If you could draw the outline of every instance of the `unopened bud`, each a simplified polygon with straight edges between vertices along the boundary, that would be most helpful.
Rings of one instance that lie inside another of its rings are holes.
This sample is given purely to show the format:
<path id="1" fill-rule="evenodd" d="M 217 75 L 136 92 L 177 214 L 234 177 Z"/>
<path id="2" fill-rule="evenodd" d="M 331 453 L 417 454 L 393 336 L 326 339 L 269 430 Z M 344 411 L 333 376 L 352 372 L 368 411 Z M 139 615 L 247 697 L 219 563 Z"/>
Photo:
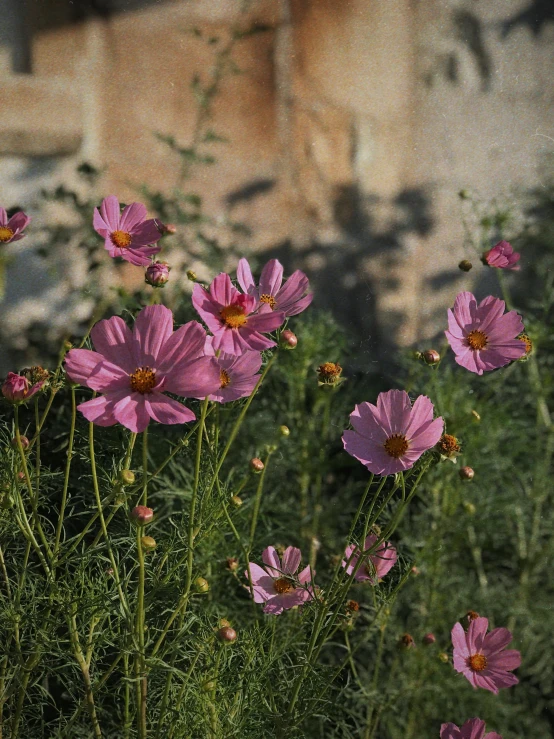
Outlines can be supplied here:
<path id="1" fill-rule="evenodd" d="M 219 620 L 219 626 L 220 628 L 229 627 L 231 626 L 231 624 L 227 619 L 223 618 Z"/>
<path id="2" fill-rule="evenodd" d="M 118 479 L 119 483 L 124 486 L 132 485 L 135 481 L 135 473 L 128 469 L 124 469 L 119 472 Z"/>
<path id="3" fill-rule="evenodd" d="M 436 642 L 436 638 L 433 633 L 428 633 L 424 635 L 423 640 L 422 640 L 425 645 L 430 645 Z"/>
<path id="4" fill-rule="evenodd" d="M 9 492 L 4 492 L 0 497 L 0 509 L 7 510 L 11 508 L 14 504 L 13 499 Z"/>
<path id="5" fill-rule="evenodd" d="M 279 428 L 280 435 L 284 437 L 289 437 L 290 435 L 290 429 L 285 425 L 281 425 Z"/>
<path id="6" fill-rule="evenodd" d="M 280 344 L 283 349 L 296 349 L 298 342 L 297 336 L 290 330 L 287 329 L 281 333 L 280 338 Z"/>
<path id="7" fill-rule="evenodd" d="M 150 508 L 142 505 L 138 505 L 132 509 L 131 514 L 131 519 L 135 522 L 137 526 L 143 526 L 149 523 L 153 520 L 154 515 L 154 511 Z"/>
<path id="8" fill-rule="evenodd" d="M 177 233 L 177 227 L 173 224 L 165 224 L 164 230 L 165 234 L 169 235 L 173 235 Z"/>
<path id="9" fill-rule="evenodd" d="M 440 652 L 437 657 L 441 660 L 440 661 L 446 664 L 449 662 L 449 658 L 448 654 L 444 652 Z"/>
<path id="10" fill-rule="evenodd" d="M 188 280 L 192 282 L 196 282 L 197 281 L 197 277 L 196 273 L 192 270 L 188 270 L 186 274 Z"/>
<path id="11" fill-rule="evenodd" d="M 417 576 L 418 576 L 421 574 L 420 569 L 416 566 L 414 565 L 411 569 L 411 571 L 412 575 Z"/>
<path id="12" fill-rule="evenodd" d="M 472 468 L 468 466 L 463 466 L 459 471 L 459 477 L 464 481 L 471 481 L 474 477 L 475 474 L 473 469 Z"/>
<path id="13" fill-rule="evenodd" d="M 229 557 L 226 560 L 226 568 L 232 572 L 234 572 L 238 569 L 239 565 L 239 560 L 235 558 Z"/>
<path id="14" fill-rule="evenodd" d="M 63 347 L 64 351 L 66 352 L 70 351 L 73 347 L 73 343 L 68 340 L 66 340 L 65 342 L 64 340 Z"/>
<path id="15" fill-rule="evenodd" d="M 29 439 L 25 436 L 21 435 L 20 438 L 19 436 L 21 445 L 24 450 L 28 449 L 30 445 Z M 11 441 L 11 445 L 15 448 L 18 448 L 18 442 L 17 437 L 13 437 Z"/>
<path id="16" fill-rule="evenodd" d="M 415 643 L 413 638 L 410 634 L 406 633 L 400 638 L 399 645 L 402 649 L 409 649 L 415 647 Z"/>
<path id="17" fill-rule="evenodd" d="M 465 501 L 463 505 L 464 509 L 468 515 L 472 515 L 471 516 L 475 515 L 476 511 L 476 506 L 472 503 L 468 501 Z"/>
<path id="18" fill-rule="evenodd" d="M 148 266 L 145 273 L 145 282 L 154 287 L 163 287 L 168 281 L 171 268 L 166 262 L 157 262 L 150 263 Z"/>
<path id="19" fill-rule="evenodd" d="M 197 593 L 207 593 L 209 590 L 209 584 L 207 580 L 201 577 L 197 577 L 194 582 L 194 588 Z"/>
<path id="20" fill-rule="evenodd" d="M 141 539 L 141 544 L 142 548 L 146 551 L 152 551 L 156 548 L 157 544 L 154 538 L 150 536 L 143 536 Z"/>
<path id="21" fill-rule="evenodd" d="M 265 466 L 262 460 L 258 458 L 252 458 L 249 463 L 251 469 L 255 474 L 259 474 L 263 471 Z"/>
<path id="22" fill-rule="evenodd" d="M 229 626 L 224 626 L 217 631 L 217 636 L 220 641 L 224 643 L 230 643 L 234 642 L 237 638 L 237 634 L 235 630 Z"/>
<path id="23" fill-rule="evenodd" d="M 434 349 L 428 349 L 422 353 L 422 357 L 426 364 L 432 366 L 436 365 L 440 362 L 441 358 L 439 352 Z"/>
<path id="24" fill-rule="evenodd" d="M 233 507 L 238 508 L 243 505 L 243 500 L 237 495 L 233 495 L 230 500 L 230 501 L 233 506 Z"/>
<path id="25" fill-rule="evenodd" d="M 20 483 L 23 483 L 25 480 L 26 479 L 25 474 L 23 471 L 19 471 L 16 476 L 16 480 Z"/>
<path id="26" fill-rule="evenodd" d="M 208 680 L 202 684 L 202 690 L 205 692 L 212 692 L 216 690 L 217 684 L 215 680 Z"/>
<path id="27" fill-rule="evenodd" d="M 462 260 L 458 265 L 459 269 L 464 272 L 468 272 L 472 269 L 473 265 L 472 264 L 469 260 Z"/>

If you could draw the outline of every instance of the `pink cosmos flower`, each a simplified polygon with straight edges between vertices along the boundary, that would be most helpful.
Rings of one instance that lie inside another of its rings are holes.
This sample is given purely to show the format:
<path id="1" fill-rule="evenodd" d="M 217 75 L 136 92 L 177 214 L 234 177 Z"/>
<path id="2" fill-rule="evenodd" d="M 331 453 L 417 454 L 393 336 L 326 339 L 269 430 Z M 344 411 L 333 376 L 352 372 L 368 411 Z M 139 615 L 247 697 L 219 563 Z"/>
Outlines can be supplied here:
<path id="1" fill-rule="evenodd" d="M 4 396 L 8 401 L 14 404 L 25 402 L 29 400 L 44 387 L 46 380 L 39 381 L 32 385 L 26 377 L 12 372 L 9 372 L 3 384 L 1 389 Z"/>
<path id="2" fill-rule="evenodd" d="M 259 379 L 258 372 L 262 363 L 262 358 L 259 352 L 248 351 L 239 356 L 231 355 L 221 352 L 215 358 L 220 370 L 220 389 L 209 396 L 210 400 L 222 403 L 230 402 L 240 398 L 250 396 Z M 207 336 L 204 350 L 206 356 L 216 356 L 213 347 L 213 336 Z"/>
<path id="3" fill-rule="evenodd" d="M 272 311 L 269 306 L 263 306 L 257 314 L 253 315 L 257 301 L 253 296 L 241 294 L 232 284 L 228 274 L 221 273 L 213 280 L 208 291 L 198 284 L 194 286 L 192 300 L 194 306 L 213 334 L 213 347 L 215 351 L 220 350 L 232 355 L 239 355 L 248 350 L 260 351 L 275 346 L 275 342 L 262 335 L 278 328 L 285 321 L 285 314 L 281 311 Z"/>
<path id="4" fill-rule="evenodd" d="M 513 686 L 520 681 L 510 672 L 520 666 L 521 658 L 520 651 L 504 649 L 512 640 L 512 635 L 507 628 L 496 628 L 487 635 L 488 619 L 479 617 L 471 621 L 466 633 L 460 623 L 456 623 L 451 632 L 453 647 L 453 664 L 456 671 L 463 674 L 475 688 L 480 687 L 497 694 L 499 689 Z"/>
<path id="5" fill-rule="evenodd" d="M 195 415 L 187 408 L 164 393 L 169 392 L 184 397 L 202 398 L 218 390 L 220 386 L 220 370 L 214 358 L 204 356 L 205 331 L 199 323 L 192 321 L 173 331 L 173 314 L 163 305 L 151 305 L 142 309 L 136 318 L 133 332 L 119 316 L 100 321 L 92 328 L 91 337 L 96 350 L 74 349 L 68 352 L 65 361 L 66 371 L 72 381 L 85 385 L 103 395 L 78 405 L 79 409 L 87 420 L 102 426 L 109 426 L 119 423 L 136 433 L 144 431 L 151 419 L 164 424 L 186 423 L 195 419 Z"/>
<path id="6" fill-rule="evenodd" d="M 461 728 L 452 723 L 448 723 L 442 724 L 441 728 L 440 739 L 503 739 L 500 735 L 495 732 L 488 732 L 485 736 L 485 721 L 478 718 L 473 718 L 466 721 Z"/>
<path id="7" fill-rule="evenodd" d="M 449 343 L 455 354 L 456 362 L 470 371 L 482 375 L 484 371 L 496 369 L 522 357 L 526 352 L 525 344 L 516 337 L 525 330 L 521 318 L 514 310 L 504 314 L 505 302 L 490 295 L 478 304 L 473 294 L 469 292 L 462 292 L 457 296 L 452 310 L 448 310 L 448 329 L 445 333 Z"/>
<path id="8" fill-rule="evenodd" d="M 510 243 L 506 241 L 502 240 L 495 245 L 492 249 L 484 252 L 483 257 L 483 262 L 489 266 L 502 269 L 519 270 L 521 266 L 516 263 L 520 260 L 521 255 L 514 251 Z"/>
<path id="9" fill-rule="evenodd" d="M 384 476 L 410 469 L 423 453 L 432 448 L 441 437 L 444 423 L 441 417 L 433 419 L 433 404 L 427 396 L 418 396 L 412 407 L 408 393 L 400 390 L 391 390 L 379 394 L 376 407 L 367 401 L 358 405 L 350 416 L 350 422 L 354 429 L 345 431 L 342 438 L 345 450 L 368 468 L 373 473 Z"/>
<path id="10" fill-rule="evenodd" d="M 301 559 L 301 550 L 291 546 L 286 549 L 281 560 L 274 547 L 270 546 L 266 548 L 262 554 L 262 560 L 267 567 L 263 568 L 255 563 L 249 562 L 248 566 L 253 588 L 254 602 L 259 603 L 265 603 L 263 611 L 273 615 L 278 615 L 285 610 L 298 606 L 314 598 L 313 589 L 307 584 L 311 583 L 312 574 L 309 565 L 296 575 Z M 247 569 L 244 576 L 249 577 Z"/>
<path id="11" fill-rule="evenodd" d="M 397 554 L 396 549 L 387 542 L 382 542 L 378 549 L 373 553 L 368 556 L 364 557 L 366 563 L 359 568 L 354 577 L 357 582 L 369 581 L 372 585 L 376 585 L 379 579 L 385 576 L 395 564 L 397 560 Z M 345 551 L 342 563 L 342 567 L 346 568 L 347 572 L 350 576 L 356 567 L 361 554 L 359 548 L 353 545 L 349 545 Z M 377 536 L 370 534 L 366 539 L 364 545 L 364 553 L 372 548 L 377 541 Z"/>
<path id="12" fill-rule="evenodd" d="M 306 275 L 300 270 L 295 271 L 282 287 L 283 275 L 283 266 L 277 259 L 271 259 L 262 270 L 259 285 L 256 286 L 249 263 L 245 258 L 241 258 L 237 268 L 237 277 L 239 284 L 244 292 L 255 297 L 258 304 L 268 304 L 272 310 L 283 311 L 287 317 L 299 314 L 309 306 L 313 299 L 313 293 L 308 293 L 309 281 Z"/>
<path id="13" fill-rule="evenodd" d="M 10 243 L 22 239 L 25 235 L 23 231 L 32 219 L 22 211 L 17 212 L 9 218 L 5 209 L 0 207 L 0 243 Z"/>
<path id="14" fill-rule="evenodd" d="M 161 237 L 160 227 L 155 219 L 147 219 L 147 211 L 145 205 L 138 203 L 132 203 L 124 208 L 121 214 L 118 200 L 115 196 L 111 195 L 104 199 L 99 210 L 95 208 L 93 220 L 93 225 L 98 234 L 105 239 L 105 246 L 111 257 L 120 257 L 129 262 L 136 265 L 147 266 L 150 262 L 150 257 L 160 251 L 161 246 L 155 244 Z"/>

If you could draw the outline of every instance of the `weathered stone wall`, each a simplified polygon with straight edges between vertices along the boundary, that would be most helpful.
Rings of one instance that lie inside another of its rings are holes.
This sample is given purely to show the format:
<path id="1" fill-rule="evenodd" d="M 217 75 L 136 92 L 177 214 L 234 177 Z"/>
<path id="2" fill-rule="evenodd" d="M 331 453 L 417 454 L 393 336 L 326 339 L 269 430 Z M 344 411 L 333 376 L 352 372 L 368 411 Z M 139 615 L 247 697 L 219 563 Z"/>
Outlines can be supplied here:
<path id="1" fill-rule="evenodd" d="M 307 270 L 317 286 L 319 303 L 340 312 L 368 348 L 385 336 L 406 344 L 428 337 L 440 327 L 444 308 L 460 288 L 470 287 L 474 277 L 456 272 L 456 263 L 465 255 L 457 194 L 461 188 L 475 189 L 486 199 L 517 186 L 529 187 L 543 177 L 554 138 L 551 77 L 554 52 L 554 11 L 542 0 L 256 0 L 242 16 L 239 0 L 85 0 L 72 4 L 54 0 L 29 5 L 24 18 L 17 0 L 9 0 L 7 20 L 0 34 L 0 153 L 3 175 L 0 181 L 0 203 L 28 205 L 43 184 L 71 179 L 76 163 L 85 160 L 108 169 L 102 187 L 126 200 L 136 196 L 136 187 L 146 180 L 153 188 L 170 189 L 178 182 L 179 162 L 154 133 L 172 135 L 184 147 L 194 139 L 198 108 L 190 84 L 195 72 L 205 79 L 213 65 L 214 52 L 228 44 L 233 27 L 264 29 L 236 43 L 231 57 L 242 73 L 225 78 L 215 102 L 212 127 L 231 142 L 214 145 L 217 165 L 198 169 L 189 185 L 201 193 L 210 212 L 246 222 L 253 230 L 252 246 Z M 58 311 L 64 289 L 30 274 L 14 265 L 5 316 L 12 319 Z M 189 31 L 200 27 L 203 39 Z M 218 40 L 206 45 L 205 36 Z"/>

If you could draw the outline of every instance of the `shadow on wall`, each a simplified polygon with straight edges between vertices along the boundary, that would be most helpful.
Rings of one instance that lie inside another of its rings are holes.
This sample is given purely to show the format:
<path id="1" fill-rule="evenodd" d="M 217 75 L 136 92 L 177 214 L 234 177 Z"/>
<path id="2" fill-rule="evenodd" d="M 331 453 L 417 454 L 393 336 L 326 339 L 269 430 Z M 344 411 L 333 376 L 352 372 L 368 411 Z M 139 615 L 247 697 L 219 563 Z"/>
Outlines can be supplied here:
<path id="1" fill-rule="evenodd" d="M 521 26 L 529 29 L 535 38 L 539 37 L 544 27 L 550 22 L 554 22 L 554 4 L 553 0 L 534 0 L 528 7 L 524 9 L 518 14 L 504 21 L 501 25 L 501 38 L 506 39 L 512 31 Z"/>

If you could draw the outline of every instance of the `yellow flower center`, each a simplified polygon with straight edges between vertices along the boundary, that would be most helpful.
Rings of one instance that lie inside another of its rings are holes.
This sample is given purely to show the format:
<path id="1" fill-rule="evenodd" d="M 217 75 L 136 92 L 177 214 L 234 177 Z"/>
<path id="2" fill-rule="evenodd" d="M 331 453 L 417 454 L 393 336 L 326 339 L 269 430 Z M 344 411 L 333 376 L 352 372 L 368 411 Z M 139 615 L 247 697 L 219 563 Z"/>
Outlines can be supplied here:
<path id="1" fill-rule="evenodd" d="M 482 350 L 487 346 L 488 340 L 487 336 L 482 331 L 476 330 L 472 330 L 467 337 L 467 343 L 472 350 Z"/>
<path id="2" fill-rule="evenodd" d="M 268 304 L 272 310 L 274 310 L 276 306 L 276 301 L 274 297 L 268 294 L 262 294 L 260 297 L 260 302 Z"/>
<path id="3" fill-rule="evenodd" d="M 482 654 L 473 654 L 468 659 L 468 666 L 474 671 L 479 672 L 483 670 L 487 667 L 487 661 L 486 657 Z"/>
<path id="4" fill-rule="evenodd" d="M 384 444 L 384 448 L 388 455 L 396 459 L 397 459 L 404 455 L 409 448 L 409 444 L 405 436 L 401 434 L 394 434 L 386 440 Z"/>
<path id="5" fill-rule="evenodd" d="M 532 342 L 528 335 L 524 334 L 520 334 L 517 338 L 524 343 L 525 347 L 526 355 L 528 355 L 531 353 L 533 346 Z"/>
<path id="6" fill-rule="evenodd" d="M 14 231 L 8 227 L 6 226 L 0 226 L 0 242 L 5 243 L 9 241 L 14 235 Z"/>
<path id="7" fill-rule="evenodd" d="M 238 305 L 227 305 L 220 312 L 220 316 L 224 323 L 231 328 L 237 329 L 245 324 L 247 320 L 244 308 Z"/>
<path id="8" fill-rule="evenodd" d="M 283 594 L 291 592 L 295 589 L 293 584 L 289 578 L 285 577 L 281 577 L 273 581 L 273 586 L 275 590 L 278 594 Z"/>
<path id="9" fill-rule="evenodd" d="M 150 393 L 156 384 L 156 373 L 149 367 L 139 367 L 130 376 L 131 389 L 142 394 Z"/>
<path id="10" fill-rule="evenodd" d="M 224 388 L 228 386 L 230 384 L 231 380 L 229 375 L 225 370 L 221 369 L 220 372 L 220 388 Z"/>
<path id="11" fill-rule="evenodd" d="M 126 248 L 130 246 L 132 239 L 131 235 L 129 233 L 119 230 L 117 230 L 109 234 L 113 244 L 117 247 L 122 248 Z"/>

